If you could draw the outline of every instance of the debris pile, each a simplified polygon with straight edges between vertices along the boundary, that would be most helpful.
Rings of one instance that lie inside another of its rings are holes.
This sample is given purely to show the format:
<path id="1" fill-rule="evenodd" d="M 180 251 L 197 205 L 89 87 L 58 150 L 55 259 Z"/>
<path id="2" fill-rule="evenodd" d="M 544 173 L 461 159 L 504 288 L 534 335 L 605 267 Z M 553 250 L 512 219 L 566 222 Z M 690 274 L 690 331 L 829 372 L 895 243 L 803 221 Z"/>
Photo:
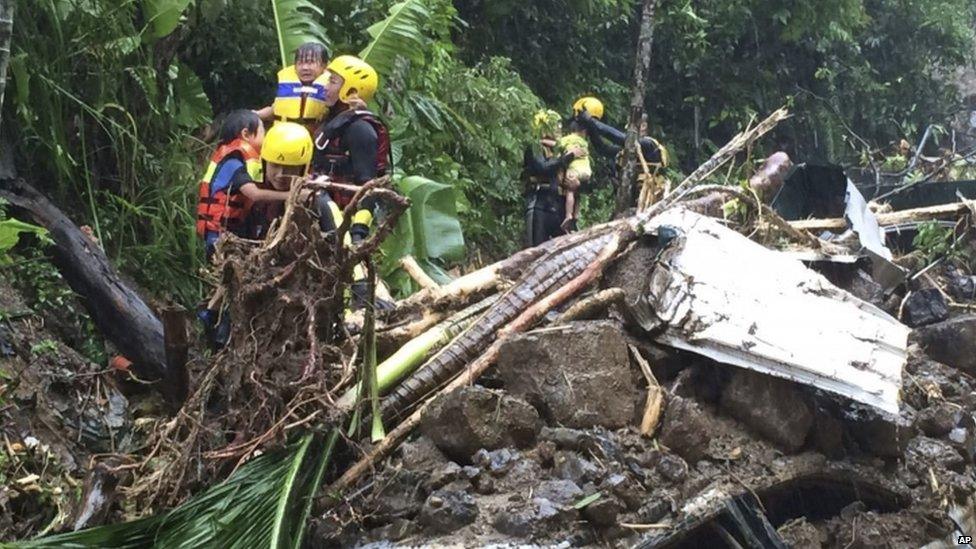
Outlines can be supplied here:
<path id="1" fill-rule="evenodd" d="M 133 476 L 120 487 L 143 512 L 176 505 L 192 492 L 199 507 L 202 484 L 227 478 L 220 490 L 233 494 L 234 472 L 287 452 L 289 478 L 327 484 L 312 505 L 308 492 L 283 492 L 279 511 L 311 506 L 312 526 L 307 538 L 319 545 L 401 542 L 448 544 L 639 544 L 659 546 L 846 546 L 889 543 L 915 545 L 952 537 L 972 509 L 976 432 L 972 340 L 975 323 L 966 273 L 945 262 L 907 269 L 886 244 L 878 218 L 845 177 L 831 186 L 841 194 L 808 201 L 823 208 L 797 215 L 843 220 L 843 226 L 811 235 L 778 204 L 795 182 L 782 180 L 787 160 L 777 155 L 756 180 L 756 193 L 699 183 L 786 115 L 782 111 L 734 140 L 657 204 L 639 214 L 548 242 L 439 287 L 428 287 L 378 318 L 343 316 L 343 280 L 374 251 L 389 225 L 358 249 L 318 230 L 315 219 L 292 198 L 283 221 L 265 244 L 224 240 L 219 280 L 234 327 L 226 350 L 190 361 L 192 392 L 178 415 L 156 421 L 138 447 L 115 450 L 114 480 L 124 470 Z M 714 192 L 733 203 L 721 221 L 698 213 L 683 204 Z M 375 334 L 381 406 L 367 407 L 368 361 Z M 379 419 L 389 430 L 377 437 Z"/>

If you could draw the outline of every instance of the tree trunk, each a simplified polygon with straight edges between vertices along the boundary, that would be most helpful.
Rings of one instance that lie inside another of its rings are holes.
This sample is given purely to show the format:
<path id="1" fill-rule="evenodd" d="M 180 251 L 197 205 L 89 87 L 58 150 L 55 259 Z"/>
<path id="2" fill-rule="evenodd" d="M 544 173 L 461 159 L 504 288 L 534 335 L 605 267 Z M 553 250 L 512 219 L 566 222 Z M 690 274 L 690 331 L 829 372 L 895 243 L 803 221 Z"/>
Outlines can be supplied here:
<path id="1" fill-rule="evenodd" d="M 643 0 L 643 5 L 634 74 L 634 82 L 632 90 L 629 117 L 627 127 L 627 136 L 623 151 L 623 170 L 617 191 L 615 212 L 618 216 L 634 205 L 635 196 L 634 192 L 638 167 L 638 161 L 635 149 L 639 137 L 638 133 L 644 113 L 644 105 L 646 94 L 646 82 L 650 67 L 653 37 L 654 15 L 658 0 Z"/>
<path id="2" fill-rule="evenodd" d="M 0 108 L 3 104 L 4 94 L 8 68 L 12 38 L 13 26 L 13 21 L 15 9 L 14 0 L 0 0 Z M 2 116 L 2 109 L 0 109 L 0 116 Z"/>
<path id="3" fill-rule="evenodd" d="M 185 397 L 186 383 L 183 367 L 186 357 L 186 344 L 185 325 L 176 319 L 171 324 L 184 332 L 171 334 L 170 343 L 174 356 L 168 357 L 163 324 L 141 297 L 122 280 L 110 263 L 104 252 L 59 209 L 33 187 L 20 180 L 0 181 L 0 196 L 15 208 L 25 211 L 34 222 L 46 228 L 53 242 L 50 250 L 55 264 L 70 287 L 82 297 L 86 307 L 100 332 L 118 348 L 133 364 L 134 374 L 144 380 L 161 382 L 159 388 L 170 402 L 179 402 Z"/>

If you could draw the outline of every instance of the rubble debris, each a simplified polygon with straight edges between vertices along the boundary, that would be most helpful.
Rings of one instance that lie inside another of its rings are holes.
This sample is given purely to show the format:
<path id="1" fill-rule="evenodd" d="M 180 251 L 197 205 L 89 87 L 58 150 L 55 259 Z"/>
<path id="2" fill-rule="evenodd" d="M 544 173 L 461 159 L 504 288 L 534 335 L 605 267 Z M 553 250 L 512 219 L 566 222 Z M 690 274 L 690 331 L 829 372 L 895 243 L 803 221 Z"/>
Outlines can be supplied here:
<path id="1" fill-rule="evenodd" d="M 429 496 L 421 509 L 419 516 L 419 522 L 434 533 L 441 534 L 447 534 L 475 521 L 478 515 L 478 507 L 470 494 L 462 491 L 445 489 L 436 491 Z"/>
<path id="2" fill-rule="evenodd" d="M 921 290 L 910 292 L 904 303 L 902 319 L 909 327 L 920 327 L 941 322 L 949 318 L 949 312 L 948 305 L 941 291 L 935 287 Z"/>
<path id="3" fill-rule="evenodd" d="M 880 310 L 839 289 L 801 263 L 755 243 L 711 219 L 680 209 L 666 212 L 652 221 L 651 231 L 664 226 L 677 227 L 683 234 L 662 252 L 647 294 L 636 310 L 643 328 L 656 336 L 658 342 L 698 353 L 722 362 L 795 381 L 850 398 L 892 414 L 898 414 L 902 369 L 906 360 L 907 328 Z"/>
<path id="4" fill-rule="evenodd" d="M 722 396 L 721 405 L 731 415 L 790 452 L 795 452 L 802 447 L 814 423 L 814 415 L 804 395 L 790 382 L 744 370 L 739 370 L 734 373 Z"/>
<path id="5" fill-rule="evenodd" d="M 420 425 L 421 432 L 431 439 L 438 448 L 449 456 L 463 462 L 469 462 L 479 449 L 492 450 L 511 446 L 523 448 L 534 443 L 542 425 L 537 411 L 527 403 L 502 391 L 491 390 L 478 386 L 471 386 L 449 394 L 435 403 L 424 417 Z"/>
<path id="6" fill-rule="evenodd" d="M 927 355 L 932 359 L 957 369 L 970 375 L 976 375 L 976 315 L 965 315 L 917 329 L 913 332 L 913 339 L 919 343 Z"/>
<path id="7" fill-rule="evenodd" d="M 535 405 L 546 419 L 568 427 L 589 428 L 600 426 L 612 429 L 632 425 L 635 415 L 635 396 L 638 390 L 635 374 L 631 368 L 627 345 L 621 325 L 611 321 L 575 322 L 564 327 L 540 330 L 513 337 L 503 345 L 498 367 L 498 374 L 507 390 Z"/>
<path id="8" fill-rule="evenodd" d="M 960 302 L 967 302 L 976 300 L 976 276 L 963 274 L 952 268 L 946 268 L 946 277 L 948 280 L 947 291 L 954 299 Z"/>

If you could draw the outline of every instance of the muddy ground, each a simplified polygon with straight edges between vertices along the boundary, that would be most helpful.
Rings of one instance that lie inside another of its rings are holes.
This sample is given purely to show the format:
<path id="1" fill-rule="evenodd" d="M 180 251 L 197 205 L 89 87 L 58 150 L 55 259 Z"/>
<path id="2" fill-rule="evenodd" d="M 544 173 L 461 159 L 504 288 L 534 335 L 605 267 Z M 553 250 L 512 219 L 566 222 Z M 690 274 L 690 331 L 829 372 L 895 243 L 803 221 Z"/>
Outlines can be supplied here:
<path id="1" fill-rule="evenodd" d="M 380 467 L 371 480 L 347 497 L 339 513 L 318 518 L 312 532 L 315 546 L 472 545 L 608 546 L 735 547 L 725 534 L 741 539 L 723 508 L 738 495 L 752 506 L 788 545 L 798 547 L 919 547 L 934 541 L 953 540 L 958 526 L 949 516 L 972 508 L 976 446 L 976 383 L 968 373 L 976 369 L 976 353 L 971 353 L 976 327 L 976 316 L 966 315 L 935 322 L 914 332 L 902 388 L 902 417 L 887 417 L 807 387 L 723 365 L 691 354 L 656 347 L 620 319 L 589 321 L 527 333 L 508 343 L 496 368 L 478 384 L 441 400 L 426 417 L 418 434 Z M 648 385 L 628 348 L 637 347 L 667 391 L 664 415 L 653 437 L 638 435 Z"/>
<path id="2" fill-rule="evenodd" d="M 918 547 L 965 530 L 965 515 L 976 487 L 973 462 L 976 455 L 976 315 L 945 311 L 925 299 L 917 305 L 882 300 L 874 287 L 860 275 L 838 281 L 856 294 L 904 316 L 908 308 L 917 324 L 903 381 L 901 418 L 889 418 L 810 388 L 711 362 L 696 355 L 655 346 L 648 335 L 630 328 L 626 313 L 615 309 L 600 319 L 544 328 L 513 338 L 503 349 L 499 363 L 475 385 L 439 401 L 413 436 L 364 483 L 348 493 L 335 512 L 318 514 L 306 543 L 309 547 L 413 545 L 668 546 L 735 546 L 727 537 L 741 537 L 727 507 L 736 497 L 788 544 L 797 547 Z M 0 350 L 2 439 L 0 455 L 0 540 L 19 539 L 52 529 L 119 521 L 127 517 L 124 499 L 91 508 L 93 490 L 111 497 L 112 488 L 85 481 L 93 455 L 134 452 L 164 410 L 153 392 L 68 348 L 9 286 L 0 284 Z M 637 433 L 645 408 L 647 382 L 636 362 L 635 351 L 648 362 L 666 393 L 663 415 L 652 437 Z M 629 294 L 640 291 L 641 282 L 628 274 L 645 260 L 638 249 L 604 283 L 622 287 Z M 958 301 L 972 304 L 972 296 L 952 294 Z"/>

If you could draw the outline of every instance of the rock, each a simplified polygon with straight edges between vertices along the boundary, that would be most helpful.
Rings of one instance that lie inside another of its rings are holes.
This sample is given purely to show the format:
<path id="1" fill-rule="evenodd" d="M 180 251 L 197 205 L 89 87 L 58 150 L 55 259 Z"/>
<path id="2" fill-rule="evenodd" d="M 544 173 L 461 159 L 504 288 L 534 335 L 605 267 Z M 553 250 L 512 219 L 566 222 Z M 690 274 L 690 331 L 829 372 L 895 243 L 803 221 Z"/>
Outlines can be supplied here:
<path id="1" fill-rule="evenodd" d="M 908 443 L 905 455 L 908 468 L 920 474 L 927 473 L 930 468 L 959 471 L 964 468 L 964 461 L 962 457 L 951 444 L 942 440 L 920 436 L 913 439 Z"/>
<path id="2" fill-rule="evenodd" d="M 790 452 L 795 452 L 802 447 L 813 424 L 814 417 L 805 397 L 794 385 L 787 381 L 746 370 L 737 369 L 722 395 L 721 404 L 724 410 L 762 435 Z"/>
<path id="3" fill-rule="evenodd" d="M 948 305 L 942 293 L 938 289 L 930 288 L 912 292 L 905 301 L 903 319 L 906 325 L 913 327 L 925 326 L 944 321 L 949 317 Z"/>
<path id="4" fill-rule="evenodd" d="M 673 482 L 681 482 L 687 477 L 688 471 L 688 465 L 682 458 L 677 455 L 668 453 L 662 453 L 654 469 L 666 479 Z"/>
<path id="5" fill-rule="evenodd" d="M 913 337 L 921 346 L 930 358 L 971 375 L 976 375 L 976 315 L 965 315 L 943 322 L 917 329 L 913 333 Z"/>
<path id="6" fill-rule="evenodd" d="M 402 464 L 404 468 L 413 471 L 419 471 L 430 472 L 450 462 L 447 459 L 428 437 L 419 437 L 417 439 L 403 443 L 400 447 L 400 451 L 402 458 Z"/>
<path id="7" fill-rule="evenodd" d="M 535 405 L 549 422 L 575 428 L 590 428 L 598 426 L 614 429 L 626 426 L 632 421 L 635 413 L 634 395 L 639 391 L 630 362 L 626 341 L 621 325 L 612 321 L 573 322 L 563 329 L 529 333 L 512 337 L 502 345 L 498 367 L 499 376 L 512 394 L 523 398 Z"/>
<path id="8" fill-rule="evenodd" d="M 866 302 L 879 307 L 883 307 L 884 301 L 884 294 L 883 287 L 879 284 L 867 273 L 860 269 L 856 269 L 849 283 L 845 288 L 853 295 Z"/>
<path id="9" fill-rule="evenodd" d="M 479 450 L 473 457 L 473 463 L 488 471 L 492 474 L 498 476 L 503 474 L 511 467 L 512 463 L 520 458 L 520 453 L 507 448 L 504 448 L 490 452 L 484 449 Z"/>
<path id="10" fill-rule="evenodd" d="M 588 505 L 582 509 L 582 515 L 588 521 L 595 526 L 604 528 L 616 525 L 618 515 L 624 511 L 624 506 L 615 498 L 604 495 L 596 501 Z"/>
<path id="11" fill-rule="evenodd" d="M 558 506 L 571 506 L 580 498 L 584 495 L 582 489 L 574 482 L 567 480 L 548 480 L 540 483 L 534 491 L 534 495 L 538 498 L 544 499 Z"/>
<path id="12" fill-rule="evenodd" d="M 908 443 L 916 434 L 912 417 L 906 413 L 892 420 L 881 418 L 875 418 L 864 421 L 857 421 L 849 423 L 849 430 L 863 451 L 882 457 L 901 457 L 904 453 Z"/>
<path id="13" fill-rule="evenodd" d="M 526 402 L 497 391 L 492 391 L 476 385 L 460 389 L 437 400 L 421 421 L 421 432 L 446 454 L 458 461 L 468 462 L 474 453 L 483 448 L 491 450 L 506 447 L 527 447 L 533 444 L 541 427 L 541 421 L 536 410 Z"/>
<path id="14" fill-rule="evenodd" d="M 544 441 L 553 443 L 555 447 L 563 450 L 584 451 L 594 448 L 596 446 L 596 442 L 590 433 L 581 430 L 562 427 L 543 427 L 540 433 L 539 438 Z"/>
<path id="15" fill-rule="evenodd" d="M 956 425 L 959 413 L 956 408 L 947 402 L 941 402 L 919 411 L 916 416 L 916 425 L 922 432 L 931 437 L 941 437 L 949 433 Z"/>
<path id="16" fill-rule="evenodd" d="M 645 501 L 646 496 L 641 487 L 632 479 L 626 475 L 615 473 L 607 477 L 600 486 L 601 491 L 607 492 L 611 493 L 622 501 L 630 510 L 638 510 Z"/>
<path id="17" fill-rule="evenodd" d="M 554 457 L 554 472 L 555 476 L 561 479 L 570 480 L 581 485 L 596 478 L 600 471 L 593 463 L 583 458 L 574 452 L 561 451 L 556 453 Z"/>
<path id="18" fill-rule="evenodd" d="M 695 463 L 705 456 L 711 434 L 712 423 L 698 404 L 692 400 L 675 396 L 670 398 L 664 416 L 659 438 L 660 442 L 690 463 Z"/>
<path id="19" fill-rule="evenodd" d="M 500 533 L 516 538 L 526 539 L 532 537 L 534 533 L 534 526 L 536 522 L 536 517 L 534 512 L 522 510 L 522 511 L 504 510 L 495 514 L 492 521 L 492 526 Z"/>
<path id="20" fill-rule="evenodd" d="M 947 269 L 946 276 L 949 282 L 947 288 L 950 295 L 957 301 L 963 302 L 976 300 L 976 276 L 970 276 L 964 275 L 952 269 Z"/>
<path id="21" fill-rule="evenodd" d="M 460 491 L 437 490 L 427 498 L 420 512 L 419 521 L 423 526 L 438 534 L 448 534 L 473 522 L 478 517 L 478 508 L 473 498 L 467 493 Z"/>
<path id="22" fill-rule="evenodd" d="M 638 518 L 641 522 L 650 523 L 656 523 L 672 512 L 671 504 L 666 498 L 652 499 L 640 507 L 637 513 Z"/>
<path id="23" fill-rule="evenodd" d="M 402 518 L 398 518 L 383 526 L 375 529 L 370 532 L 368 537 L 380 541 L 388 541 L 393 542 L 401 540 L 413 534 L 417 531 L 417 527 L 415 523 Z"/>
<path id="24" fill-rule="evenodd" d="M 432 472 L 427 482 L 428 490 L 436 490 L 463 478 L 462 467 L 453 462 L 448 462 Z"/>

